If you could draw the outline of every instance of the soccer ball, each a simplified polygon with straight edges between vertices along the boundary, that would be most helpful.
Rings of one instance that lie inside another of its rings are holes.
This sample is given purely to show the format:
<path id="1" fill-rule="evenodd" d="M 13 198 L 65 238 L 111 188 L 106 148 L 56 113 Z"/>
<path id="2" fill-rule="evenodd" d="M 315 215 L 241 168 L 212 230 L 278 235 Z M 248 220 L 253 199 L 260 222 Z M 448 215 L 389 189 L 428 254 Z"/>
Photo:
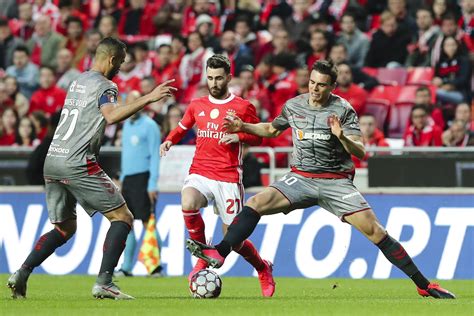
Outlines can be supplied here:
<path id="1" fill-rule="evenodd" d="M 218 274 L 212 271 L 207 269 L 203 269 L 193 275 L 190 282 L 189 286 L 191 295 L 195 298 L 217 298 L 221 292 L 222 282 Z"/>

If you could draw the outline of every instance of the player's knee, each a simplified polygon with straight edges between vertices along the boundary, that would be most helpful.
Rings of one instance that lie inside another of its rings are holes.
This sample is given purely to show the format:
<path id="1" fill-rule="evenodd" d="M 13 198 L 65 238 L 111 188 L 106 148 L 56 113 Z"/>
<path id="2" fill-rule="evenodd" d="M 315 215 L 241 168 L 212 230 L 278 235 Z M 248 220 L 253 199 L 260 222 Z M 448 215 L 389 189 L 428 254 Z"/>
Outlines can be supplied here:
<path id="1" fill-rule="evenodd" d="M 200 199 L 193 195 L 187 194 L 182 194 L 182 198 L 181 201 L 183 210 L 197 210 L 203 207 L 203 201 L 200 200 Z"/>
<path id="2" fill-rule="evenodd" d="M 62 223 L 59 223 L 55 224 L 55 229 L 67 240 L 69 240 L 75 233 L 77 229 L 77 224 L 76 220 L 69 220 Z"/>
<path id="3" fill-rule="evenodd" d="M 255 210 L 255 211 L 260 212 L 265 208 L 265 205 L 267 205 L 270 203 L 270 199 L 264 194 L 257 194 L 248 199 L 246 206 L 248 206 Z"/>
<path id="4" fill-rule="evenodd" d="M 366 230 L 364 232 L 368 239 L 375 243 L 377 243 L 382 240 L 385 236 L 387 234 L 385 229 L 379 224 L 376 222 L 368 226 Z"/>

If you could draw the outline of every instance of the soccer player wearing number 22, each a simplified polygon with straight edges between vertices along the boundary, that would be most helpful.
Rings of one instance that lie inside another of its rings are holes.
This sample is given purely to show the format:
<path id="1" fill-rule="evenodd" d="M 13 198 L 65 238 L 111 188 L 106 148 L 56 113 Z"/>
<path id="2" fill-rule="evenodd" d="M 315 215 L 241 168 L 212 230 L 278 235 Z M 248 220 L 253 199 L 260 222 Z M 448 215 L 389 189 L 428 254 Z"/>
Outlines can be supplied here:
<path id="1" fill-rule="evenodd" d="M 124 299 L 133 299 L 133 297 L 122 292 L 112 281 L 112 274 L 124 249 L 126 239 L 133 224 L 133 217 L 117 187 L 100 167 L 97 160 L 106 123 L 115 124 L 129 117 L 142 109 L 146 105 L 171 96 L 174 88 L 168 85 L 174 80 L 167 81 L 157 87 L 150 93 L 126 104 L 119 104 L 117 100 L 118 91 L 116 85 L 110 81 L 118 72 L 126 56 L 126 45 L 119 40 L 109 37 L 102 40 L 97 48 L 92 69 L 81 74 L 69 87 L 65 103 L 61 112 L 61 118 L 48 151 L 44 166 L 45 188 L 49 219 L 54 226 L 52 230 L 41 236 L 19 270 L 10 276 L 7 285 L 11 290 L 13 298 L 25 298 L 28 279 L 32 271 L 75 234 L 77 225 L 76 203 L 80 204 L 91 217 L 98 211 L 108 219 L 111 223 L 104 242 L 102 262 L 96 282 L 92 289 L 92 295 L 97 298 Z"/>
<path id="2" fill-rule="evenodd" d="M 206 243 L 205 232 L 205 226 L 199 210 L 213 201 L 215 213 L 221 217 L 223 224 L 223 232 L 226 233 L 228 227 L 242 208 L 244 196 L 244 191 L 242 183 L 242 141 L 251 145 L 258 145 L 263 141 L 261 137 L 245 133 L 229 134 L 222 131 L 222 125 L 226 116 L 237 115 L 245 121 L 252 123 L 258 123 L 255 107 L 247 101 L 235 96 L 228 91 L 228 84 L 231 80 L 230 69 L 230 61 L 224 55 L 215 55 L 208 59 L 206 67 L 207 75 L 207 82 L 210 95 L 196 99 L 191 102 L 178 126 L 168 136 L 160 147 L 160 154 L 164 156 L 171 146 L 178 143 L 188 130 L 196 124 L 198 129 L 197 134 L 196 150 L 189 174 L 185 180 L 182 192 L 182 208 L 185 224 L 191 238 L 202 243 Z M 268 261 L 262 259 L 254 246 L 247 238 L 231 248 L 241 255 L 257 270 L 263 296 L 271 297 L 275 289 L 275 285 L 272 275 L 272 264 Z M 189 280 L 197 272 L 208 267 L 208 263 L 200 258 L 189 275 Z"/>
<path id="3" fill-rule="evenodd" d="M 187 247 L 192 254 L 207 261 L 212 267 L 218 267 L 223 264 L 232 247 L 250 236 L 262 216 L 282 212 L 287 213 L 293 210 L 318 205 L 337 216 L 343 221 L 352 225 L 377 246 L 389 261 L 404 272 L 416 284 L 418 293 L 423 296 L 452 300 L 455 296 L 435 283 L 431 283 L 424 277 L 400 243 L 389 235 L 379 222 L 371 207 L 353 184 L 354 169 L 351 154 L 361 158 L 365 156 L 365 150 L 362 143 L 358 120 L 354 110 L 347 101 L 331 93 L 334 89 L 337 77 L 337 70 L 330 61 L 317 61 L 312 68 L 308 87 L 309 93 L 298 96 L 287 101 L 281 113 L 273 122 L 253 124 L 243 121 L 237 116 L 225 118 L 224 129 L 229 132 L 245 132 L 264 137 L 276 137 L 288 128 L 292 129 L 294 151 L 291 171 L 281 179 L 249 199 L 243 209 L 228 228 L 227 233 L 222 241 L 214 247 L 192 240 L 187 240 Z"/>

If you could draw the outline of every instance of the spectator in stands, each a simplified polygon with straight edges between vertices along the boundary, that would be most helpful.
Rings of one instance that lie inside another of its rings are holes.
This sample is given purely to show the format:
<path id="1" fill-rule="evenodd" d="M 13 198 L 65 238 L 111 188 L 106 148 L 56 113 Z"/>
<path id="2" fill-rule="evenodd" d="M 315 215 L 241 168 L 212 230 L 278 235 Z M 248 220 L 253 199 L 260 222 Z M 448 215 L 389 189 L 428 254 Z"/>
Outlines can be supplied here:
<path id="1" fill-rule="evenodd" d="M 8 24 L 8 20 L 0 17 L 0 70 L 4 70 L 13 64 L 13 54 L 16 47 L 23 44 L 22 40 L 12 35 L 12 33 Z"/>
<path id="2" fill-rule="evenodd" d="M 255 63 L 258 64 L 266 55 L 270 55 L 274 56 L 283 53 L 290 53 L 290 47 L 289 34 L 287 30 L 281 29 L 282 30 L 277 30 L 273 36 L 271 41 L 263 45 L 260 50 L 256 53 L 255 58 Z"/>
<path id="3" fill-rule="evenodd" d="M 4 0 L 0 2 L 0 16 L 10 19 L 14 18 L 18 16 L 18 5 L 16 0 Z"/>
<path id="4" fill-rule="evenodd" d="M 172 55 L 171 62 L 177 65 L 178 69 L 181 63 L 182 59 L 186 53 L 186 41 L 182 36 L 176 35 L 172 37 L 171 45 L 171 49 Z"/>
<path id="5" fill-rule="evenodd" d="M 185 1 L 167 1 L 162 5 L 161 5 L 159 10 L 153 18 L 153 22 L 158 33 L 159 34 L 179 34 L 181 29 L 182 24 Z"/>
<path id="6" fill-rule="evenodd" d="M 20 92 L 18 83 L 15 77 L 11 76 L 8 76 L 4 78 L 6 92 L 9 97 L 13 102 L 13 105 L 20 117 L 21 117 L 27 114 L 29 109 L 29 100 Z"/>
<path id="7" fill-rule="evenodd" d="M 466 100 L 470 102 L 471 76 L 471 68 L 468 56 L 462 53 L 459 42 L 452 36 L 446 36 L 442 44 L 443 49 L 439 60 L 435 67 L 435 76 L 433 79 L 433 83 L 437 88 L 437 97 L 441 102 L 458 104 Z"/>
<path id="8" fill-rule="evenodd" d="M 75 16 L 69 16 L 65 23 L 67 35 L 65 47 L 72 52 L 73 58 L 73 64 L 75 68 L 85 55 L 87 47 L 86 46 L 86 41 L 83 35 L 84 33 L 83 23 L 82 23 L 81 19 Z"/>
<path id="9" fill-rule="evenodd" d="M 200 15 L 205 14 L 209 15 L 213 19 L 213 23 L 216 27 L 216 34 L 220 34 L 219 24 L 220 26 L 220 20 L 217 14 L 215 6 L 211 2 L 210 0 L 192 0 L 192 4 L 184 9 L 181 33 L 184 36 L 189 36 L 191 33 L 196 31 L 197 24 L 196 26 L 197 19 Z"/>
<path id="10" fill-rule="evenodd" d="M 295 74 L 294 70 L 297 65 L 295 61 L 294 55 L 283 53 L 281 53 L 273 57 L 272 62 L 272 69 L 273 77 L 270 81 L 268 88 L 271 109 L 269 109 L 271 119 L 274 118 L 280 114 L 285 102 L 296 95 L 297 91 L 297 86 L 295 80 Z"/>
<path id="11" fill-rule="evenodd" d="M 163 141 L 173 129 L 177 127 L 184 114 L 182 110 L 176 105 L 168 108 L 168 111 L 163 122 L 162 129 L 163 130 L 162 137 Z M 193 128 L 188 130 L 188 131 L 178 144 L 179 145 L 190 145 L 195 144 L 196 140 L 196 134 Z"/>
<path id="12" fill-rule="evenodd" d="M 24 46 L 19 46 L 14 50 L 13 61 L 13 65 L 7 68 L 6 73 L 7 75 L 15 77 L 18 83 L 20 91 L 25 97 L 29 99 L 38 86 L 38 82 L 39 72 L 38 67 L 30 61 L 30 54 L 28 48 Z"/>
<path id="13" fill-rule="evenodd" d="M 212 50 L 204 48 L 201 36 L 196 32 L 192 32 L 188 37 L 187 52 L 183 57 L 180 64 L 179 71 L 180 77 L 182 81 L 182 88 L 187 90 L 183 92 L 183 102 L 188 103 L 192 99 L 194 94 L 200 85 L 205 85 L 206 81 L 206 60 L 213 54 Z"/>
<path id="14" fill-rule="evenodd" d="M 308 89 L 310 73 L 309 68 L 304 65 L 303 66 L 299 66 L 296 71 L 296 74 L 295 81 L 297 85 L 297 95 L 308 93 L 309 93 L 309 87 Z"/>
<path id="15" fill-rule="evenodd" d="M 148 3 L 144 0 L 130 0 L 130 7 L 124 10 L 119 21 L 118 26 L 118 31 L 120 35 L 136 35 L 151 36 L 156 34 L 156 29 L 153 23 L 153 16 L 158 12 L 158 8 L 154 2 L 152 1 Z"/>
<path id="16" fill-rule="evenodd" d="M 463 30 L 472 37 L 473 35 L 474 29 L 473 31 L 474 25 L 474 2 L 471 0 L 461 0 L 460 3 L 462 11 L 461 13 L 462 13 L 461 17 L 458 23 Z"/>
<path id="17" fill-rule="evenodd" d="M 367 147 L 389 147 L 389 145 L 385 139 L 383 132 L 377 128 L 377 123 L 375 118 L 371 113 L 365 113 L 359 116 L 359 123 L 360 129 L 362 136 L 362 140 L 366 148 Z M 374 154 L 367 152 L 365 157 L 361 160 L 354 156 L 352 156 L 354 163 L 356 168 L 366 168 L 368 165 L 367 159 Z"/>
<path id="18" fill-rule="evenodd" d="M 403 32 L 407 32 L 411 34 L 417 30 L 417 26 L 415 21 L 410 15 L 407 10 L 407 5 L 406 0 L 388 0 L 388 4 L 387 9 L 390 12 L 396 17 L 397 23 L 399 27 Z"/>
<path id="19" fill-rule="evenodd" d="M 98 31 L 99 31 L 103 38 L 110 37 L 118 37 L 118 34 L 117 23 L 113 16 L 108 15 L 101 17 L 98 27 Z"/>
<path id="20" fill-rule="evenodd" d="M 219 38 L 215 36 L 213 21 L 209 15 L 205 14 L 201 14 L 196 21 L 196 29 L 203 39 L 204 45 L 205 48 L 209 48 L 213 50 L 219 49 L 220 45 Z"/>
<path id="21" fill-rule="evenodd" d="M 311 1 L 307 0 L 301 0 L 297 1 L 294 1 L 292 5 L 292 14 L 285 19 L 285 25 L 290 35 L 290 39 L 294 42 L 302 39 L 309 28 L 311 23 L 312 16 L 310 12 Z"/>
<path id="22" fill-rule="evenodd" d="M 305 64 L 310 69 L 315 62 L 319 60 L 325 59 L 328 57 L 330 46 L 329 36 L 328 32 L 320 30 L 316 30 L 311 33 L 310 38 L 310 43 L 311 51 L 302 53 L 298 56 L 298 64 Z"/>
<path id="23" fill-rule="evenodd" d="M 231 74 L 234 76 L 238 75 L 244 65 L 253 65 L 253 60 L 252 55 L 250 50 L 246 45 L 240 44 L 233 30 L 228 30 L 221 34 L 220 43 L 220 51 L 216 52 L 222 54 L 229 58 L 231 65 Z"/>
<path id="24" fill-rule="evenodd" d="M 43 65 L 53 67 L 55 67 L 56 55 L 60 48 L 63 48 L 65 44 L 65 38 L 52 30 L 51 22 L 51 18 L 45 15 L 41 15 L 36 19 L 35 31 L 30 39 L 27 43 L 27 47 L 31 53 L 31 61 L 37 65 Z"/>
<path id="25" fill-rule="evenodd" d="M 88 71 L 92 67 L 92 63 L 93 63 L 96 50 L 99 44 L 103 37 L 102 37 L 101 33 L 96 30 L 89 30 L 86 34 L 86 52 L 82 59 L 78 62 L 77 69 L 81 72 Z"/>
<path id="26" fill-rule="evenodd" d="M 58 6 L 60 14 L 60 18 L 59 23 L 56 24 L 56 32 L 65 36 L 69 35 L 67 30 L 68 26 L 68 20 L 73 17 L 76 18 L 80 21 L 81 27 L 83 30 L 87 30 L 89 27 L 89 18 L 86 14 L 82 12 L 73 5 L 73 0 L 59 0 Z"/>
<path id="27" fill-rule="evenodd" d="M 418 27 L 418 32 L 414 33 L 412 43 L 409 47 L 410 53 L 406 62 L 406 66 L 411 67 L 428 67 L 431 63 L 431 51 L 435 44 L 437 38 L 440 34 L 440 30 L 438 25 L 434 24 L 434 19 L 432 11 L 429 8 L 425 7 L 417 10 L 416 15 L 416 23 Z"/>
<path id="28" fill-rule="evenodd" d="M 33 5 L 33 20 L 37 22 L 38 20 L 41 16 L 45 16 L 49 17 L 52 24 L 54 25 L 58 23 L 59 19 L 60 16 L 58 7 L 50 0 L 35 0 Z"/>
<path id="29" fill-rule="evenodd" d="M 128 93 L 129 93 L 133 90 L 139 90 L 140 86 L 140 78 L 135 75 L 134 70 L 136 64 L 134 55 L 127 51 L 124 61 L 121 66 L 119 73 L 111 80 L 117 84 L 118 90 L 122 98 L 125 99 Z"/>
<path id="30" fill-rule="evenodd" d="M 15 35 L 22 39 L 24 41 L 28 41 L 32 36 L 34 31 L 35 23 L 33 19 L 33 9 L 32 4 L 28 2 L 24 2 L 19 5 L 19 15 L 18 26 L 15 31 Z"/>
<path id="31" fill-rule="evenodd" d="M 383 67 L 404 65 L 407 57 L 407 45 L 409 44 L 411 34 L 398 27 L 395 16 L 391 13 L 387 11 L 381 14 L 381 27 L 374 33 L 366 58 L 366 66 L 371 67 Z"/>
<path id="32" fill-rule="evenodd" d="M 75 68 L 73 68 L 73 55 L 68 49 L 64 48 L 58 51 L 57 58 L 57 66 L 56 70 L 57 86 L 66 92 L 71 82 L 77 78 L 81 73 Z"/>
<path id="33" fill-rule="evenodd" d="M 251 153 L 249 151 L 250 146 L 244 142 L 242 145 L 242 160 L 243 172 L 243 184 L 244 188 L 246 188 L 258 186 L 262 186 L 261 174 L 261 170 L 262 166 L 255 156 Z"/>
<path id="34" fill-rule="evenodd" d="M 0 146 L 9 146 L 15 144 L 15 135 L 19 120 L 18 112 L 12 108 L 6 108 L 2 115 L 2 123 L 3 127 L 0 133 Z"/>
<path id="35" fill-rule="evenodd" d="M 441 25 L 442 20 L 444 16 L 448 13 L 448 7 L 447 0 L 434 0 L 432 6 L 432 10 L 434 19 L 434 23 L 438 25 Z"/>
<path id="36" fill-rule="evenodd" d="M 172 53 L 172 49 L 171 45 L 167 44 L 163 44 L 158 47 L 157 52 L 157 57 L 155 60 L 154 68 L 152 72 L 152 76 L 154 77 L 156 82 L 163 82 L 171 79 L 175 79 L 173 86 L 181 87 L 181 80 L 179 76 L 179 71 L 178 67 L 179 65 L 172 61 L 173 56 Z M 180 91 L 177 92 L 176 98 L 180 95 Z M 143 90 L 142 93 L 146 94 Z"/>
<path id="37" fill-rule="evenodd" d="M 120 20 L 122 12 L 122 11 L 118 6 L 117 0 L 101 0 L 100 5 L 99 12 L 95 19 L 94 26 L 95 28 L 99 28 L 100 30 L 100 23 L 102 23 L 103 18 L 107 16 L 111 18 L 115 26 L 116 25 L 117 25 Z M 108 37 L 109 36 L 104 35 L 104 37 Z"/>
<path id="38" fill-rule="evenodd" d="M 470 132 L 474 132 L 474 124 L 472 120 L 471 111 L 471 106 L 467 103 L 461 103 L 456 106 L 454 120 L 461 120 L 465 122 L 467 130 Z"/>
<path id="39" fill-rule="evenodd" d="M 44 112 L 40 110 L 36 110 L 38 111 L 33 111 L 29 116 L 29 117 L 33 123 L 37 137 L 38 139 L 42 140 L 46 137 L 48 133 L 48 129 L 50 121 L 50 117 L 49 119 Z M 52 120 L 55 114 L 54 113 L 51 117 Z M 59 110 L 56 114 L 60 114 Z"/>
<path id="40" fill-rule="evenodd" d="M 44 185 L 43 168 L 45 159 L 51 142 L 55 131 L 60 119 L 60 111 L 51 116 L 51 120 L 47 124 L 47 132 L 41 142 L 34 150 L 31 154 L 28 160 L 28 165 L 26 170 L 26 174 L 28 181 L 29 185 Z"/>
<path id="41" fill-rule="evenodd" d="M 359 67 L 363 67 L 364 63 L 367 53 L 369 49 L 370 42 L 367 36 L 361 31 L 357 27 L 355 21 L 355 17 L 350 13 L 344 13 L 341 19 L 341 31 L 338 35 L 337 43 L 343 44 L 347 50 L 348 57 L 347 60 L 350 64 Z"/>
<path id="42" fill-rule="evenodd" d="M 7 89 L 6 83 L 4 81 L 0 80 L 0 113 L 6 108 L 14 108 L 14 103 L 13 99 L 9 96 Z M 1 119 L 0 122 L 0 131 L 2 126 L 1 123 Z"/>
<path id="43" fill-rule="evenodd" d="M 350 66 L 352 74 L 353 82 L 368 91 L 370 91 L 376 86 L 380 84 L 376 78 L 371 76 L 366 73 L 359 67 L 353 65 L 348 61 L 348 57 L 347 50 L 344 44 L 339 43 L 332 46 L 329 54 L 329 58 L 333 61 L 336 66 L 342 63 L 348 63 Z"/>
<path id="44" fill-rule="evenodd" d="M 133 45 L 132 53 L 134 57 L 135 61 L 135 67 L 133 71 L 135 76 L 141 79 L 145 77 L 150 76 L 152 71 L 153 63 L 149 55 L 149 50 L 148 46 L 146 42 L 138 42 Z"/>
<path id="45" fill-rule="evenodd" d="M 337 66 L 338 71 L 337 82 L 337 86 L 333 93 L 340 96 L 345 99 L 349 102 L 356 112 L 358 116 L 364 113 L 368 96 L 368 93 L 364 89 L 353 83 L 351 70 L 350 66 L 346 63 L 342 63 Z"/>
<path id="46" fill-rule="evenodd" d="M 432 102 L 433 98 L 431 90 L 426 86 L 421 86 L 416 89 L 415 95 L 415 99 L 414 101 L 415 105 L 421 105 L 425 106 L 430 116 L 429 118 L 430 124 L 438 125 L 443 131 L 446 125 L 441 108 L 438 107 Z"/>
<path id="47" fill-rule="evenodd" d="M 405 146 L 442 146 L 442 129 L 435 125 L 430 125 L 429 120 L 428 121 L 429 116 L 428 112 L 425 106 L 421 105 L 414 105 L 411 111 L 411 124 L 407 128 L 404 135 L 404 142 Z"/>
<path id="48" fill-rule="evenodd" d="M 14 146 L 29 147 L 35 147 L 40 144 L 40 140 L 36 138 L 36 133 L 32 121 L 27 117 L 21 118 L 17 129 L 15 135 L 15 141 Z"/>
<path id="49" fill-rule="evenodd" d="M 167 100 L 163 100 L 149 104 L 143 110 L 151 117 L 155 119 L 159 117 L 163 117 L 167 112 L 168 107 L 176 103 L 176 94 L 175 97 L 169 98 Z M 144 78 L 140 82 L 140 91 L 143 96 L 149 93 L 157 86 L 157 82 L 153 76 L 149 76 Z M 179 86 L 174 81 L 173 85 Z M 169 79 L 163 80 L 165 81 Z M 161 82 L 163 81 L 158 81 Z"/>
<path id="50" fill-rule="evenodd" d="M 457 120 L 455 119 L 447 130 L 443 132 L 442 137 L 443 145 L 449 147 L 465 147 L 470 145 L 474 145 L 470 140 L 471 136 L 468 129 L 466 127 L 465 121 L 461 120 Z"/>
<path id="51" fill-rule="evenodd" d="M 39 82 L 41 88 L 34 92 L 31 98 L 31 100 L 29 112 L 31 113 L 35 111 L 43 111 L 48 117 L 52 114 L 58 111 L 63 107 L 66 96 L 66 92 L 58 87 L 56 85 L 56 81 L 54 69 L 45 65 L 40 68 Z"/>
<path id="52" fill-rule="evenodd" d="M 260 40 L 257 34 L 252 31 L 252 26 L 249 17 L 240 15 L 236 18 L 234 27 L 234 31 L 238 38 L 239 42 L 249 48 L 254 55 L 259 49 L 260 47 Z"/>

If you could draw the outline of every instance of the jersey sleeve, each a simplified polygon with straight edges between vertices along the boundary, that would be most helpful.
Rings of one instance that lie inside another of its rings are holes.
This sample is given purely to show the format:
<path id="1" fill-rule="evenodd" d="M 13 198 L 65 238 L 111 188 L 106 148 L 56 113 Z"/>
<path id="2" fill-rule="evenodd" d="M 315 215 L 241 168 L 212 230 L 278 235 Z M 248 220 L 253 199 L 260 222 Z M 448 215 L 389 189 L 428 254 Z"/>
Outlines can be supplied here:
<path id="1" fill-rule="evenodd" d="M 248 103 L 244 117 L 241 118 L 244 122 L 249 123 L 255 124 L 260 122 L 260 121 L 256 114 L 256 110 L 253 104 L 249 103 Z M 236 134 L 239 136 L 240 141 L 246 143 L 250 145 L 257 146 L 261 144 L 262 142 L 262 137 L 251 134 L 240 132 Z"/>
<path id="2" fill-rule="evenodd" d="M 170 141 L 174 144 L 176 144 L 184 137 L 188 130 L 192 128 L 194 126 L 195 122 L 195 114 L 194 116 L 195 108 L 195 102 L 191 102 L 185 112 L 183 117 L 176 128 L 170 132 L 168 136 L 166 137 L 165 141 Z"/>
<path id="3" fill-rule="evenodd" d="M 286 130 L 286 129 L 290 127 L 289 120 L 289 112 L 287 108 L 287 104 L 285 104 L 281 112 L 271 123 L 274 128 L 280 131 Z"/>
<path id="4" fill-rule="evenodd" d="M 118 90 L 112 88 L 103 92 L 101 96 L 100 95 L 98 104 L 99 108 L 106 104 L 116 104 L 117 102 Z"/>
<path id="5" fill-rule="evenodd" d="M 359 121 L 356 113 L 354 109 L 350 106 L 348 106 L 344 115 L 341 119 L 341 123 L 343 131 L 345 135 L 356 135 L 361 136 L 361 134 L 359 126 Z"/>

